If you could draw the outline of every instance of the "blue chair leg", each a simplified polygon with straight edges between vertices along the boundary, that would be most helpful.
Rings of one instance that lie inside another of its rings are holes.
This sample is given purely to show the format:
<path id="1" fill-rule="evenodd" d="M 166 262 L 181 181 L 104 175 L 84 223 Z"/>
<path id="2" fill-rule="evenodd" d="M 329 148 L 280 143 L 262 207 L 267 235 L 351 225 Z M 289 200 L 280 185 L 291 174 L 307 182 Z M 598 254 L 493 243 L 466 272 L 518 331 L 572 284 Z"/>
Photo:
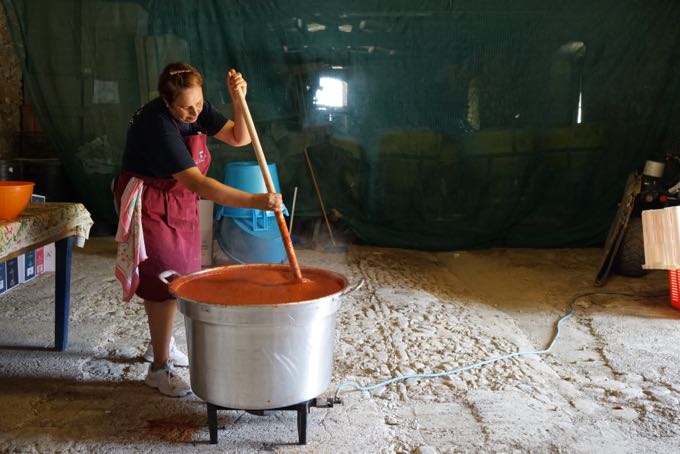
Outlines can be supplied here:
<path id="1" fill-rule="evenodd" d="M 70 308 L 70 293 L 72 250 L 73 243 L 75 237 L 71 236 L 58 241 L 55 246 L 56 251 L 55 264 L 55 349 L 63 352 L 66 348 L 68 340 L 68 327 Z"/>

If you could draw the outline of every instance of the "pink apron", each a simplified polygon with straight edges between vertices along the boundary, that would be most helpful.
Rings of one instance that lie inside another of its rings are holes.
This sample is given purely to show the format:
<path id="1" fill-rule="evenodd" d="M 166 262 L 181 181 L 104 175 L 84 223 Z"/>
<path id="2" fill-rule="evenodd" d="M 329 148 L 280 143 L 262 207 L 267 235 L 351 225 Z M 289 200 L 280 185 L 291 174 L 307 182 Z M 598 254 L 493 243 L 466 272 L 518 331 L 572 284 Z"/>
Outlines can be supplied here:
<path id="1" fill-rule="evenodd" d="M 162 179 L 122 171 L 120 176 L 116 179 L 115 196 L 119 207 L 122 194 L 130 178 L 134 176 L 144 181 L 142 200 L 142 226 L 146 250 L 148 258 L 139 264 L 140 282 L 135 293 L 144 300 L 161 301 L 173 298 L 168 291 L 167 286 L 157 276 L 165 270 L 174 270 L 183 275 L 201 270 L 201 248 L 198 205 L 199 196 L 174 178 Z M 207 172 L 212 159 L 207 144 L 207 134 L 200 133 L 183 137 L 196 165 L 204 176 Z"/>

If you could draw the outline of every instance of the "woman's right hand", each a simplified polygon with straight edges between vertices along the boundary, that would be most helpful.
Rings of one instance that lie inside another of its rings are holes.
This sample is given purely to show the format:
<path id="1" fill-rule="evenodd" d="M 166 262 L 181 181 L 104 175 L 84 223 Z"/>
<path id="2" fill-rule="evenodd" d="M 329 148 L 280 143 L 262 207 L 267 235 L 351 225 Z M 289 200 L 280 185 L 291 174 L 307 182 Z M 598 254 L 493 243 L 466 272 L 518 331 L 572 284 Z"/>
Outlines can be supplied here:
<path id="1" fill-rule="evenodd" d="M 263 193 L 259 194 L 254 194 L 254 204 L 253 208 L 261 210 L 270 211 L 282 211 L 283 207 L 282 196 L 278 193 Z"/>
<path id="2" fill-rule="evenodd" d="M 247 91 L 247 84 L 241 73 L 232 68 L 227 73 L 227 83 L 228 91 L 232 99 L 236 100 L 238 97 L 237 93 L 239 89 L 243 92 L 244 98 Z"/>

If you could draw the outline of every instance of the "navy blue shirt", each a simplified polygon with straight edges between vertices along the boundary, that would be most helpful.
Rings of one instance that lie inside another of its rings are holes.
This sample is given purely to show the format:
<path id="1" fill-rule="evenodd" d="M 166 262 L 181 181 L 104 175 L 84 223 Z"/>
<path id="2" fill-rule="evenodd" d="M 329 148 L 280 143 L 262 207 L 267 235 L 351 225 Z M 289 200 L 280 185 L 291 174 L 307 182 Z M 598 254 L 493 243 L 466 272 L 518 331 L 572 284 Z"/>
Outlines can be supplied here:
<path id="1" fill-rule="evenodd" d="M 199 133 L 206 133 L 211 137 L 222 129 L 227 122 L 227 118 L 205 101 L 204 106 L 195 123 L 189 124 L 174 119 L 161 98 L 157 98 L 142 106 L 132 117 L 129 124 L 125 149 L 122 160 L 122 169 L 133 173 L 160 178 L 172 178 L 173 174 L 187 169 L 196 166 L 182 137 Z"/>

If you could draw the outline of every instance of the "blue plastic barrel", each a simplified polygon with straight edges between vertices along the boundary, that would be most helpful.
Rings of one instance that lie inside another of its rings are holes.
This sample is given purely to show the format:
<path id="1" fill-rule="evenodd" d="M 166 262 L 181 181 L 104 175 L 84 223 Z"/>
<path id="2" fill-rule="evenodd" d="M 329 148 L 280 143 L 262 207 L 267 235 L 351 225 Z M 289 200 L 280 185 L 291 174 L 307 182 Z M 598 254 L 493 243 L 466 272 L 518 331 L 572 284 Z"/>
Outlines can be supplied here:
<path id="1" fill-rule="evenodd" d="M 267 263 L 280 264 L 287 262 L 287 255 L 276 222 L 269 223 L 274 227 L 266 230 L 253 230 L 249 220 L 225 217 L 217 223 L 217 241 L 224 254 L 237 263 Z"/>
<path id="2" fill-rule="evenodd" d="M 287 258 L 277 223 L 273 218 L 275 212 L 225 206 L 219 206 L 216 216 L 218 222 L 217 233 L 218 243 L 225 254 L 239 263 L 284 263 Z M 239 161 L 226 163 L 224 183 L 239 190 L 253 193 L 266 193 L 267 189 L 257 161 Z M 269 162 L 268 167 L 276 191 L 281 193 L 275 164 Z"/>
<path id="3" fill-rule="evenodd" d="M 268 192 L 257 161 L 238 161 L 225 164 L 225 172 L 224 183 L 229 186 L 251 193 L 264 193 Z M 255 226 L 268 223 L 266 217 L 273 217 L 275 212 L 225 206 L 220 206 L 217 213 L 217 221 L 222 217 L 226 217 L 246 219 L 252 219 Z M 268 167 L 276 192 L 280 192 L 277 169 L 275 164 L 269 162 Z"/>

